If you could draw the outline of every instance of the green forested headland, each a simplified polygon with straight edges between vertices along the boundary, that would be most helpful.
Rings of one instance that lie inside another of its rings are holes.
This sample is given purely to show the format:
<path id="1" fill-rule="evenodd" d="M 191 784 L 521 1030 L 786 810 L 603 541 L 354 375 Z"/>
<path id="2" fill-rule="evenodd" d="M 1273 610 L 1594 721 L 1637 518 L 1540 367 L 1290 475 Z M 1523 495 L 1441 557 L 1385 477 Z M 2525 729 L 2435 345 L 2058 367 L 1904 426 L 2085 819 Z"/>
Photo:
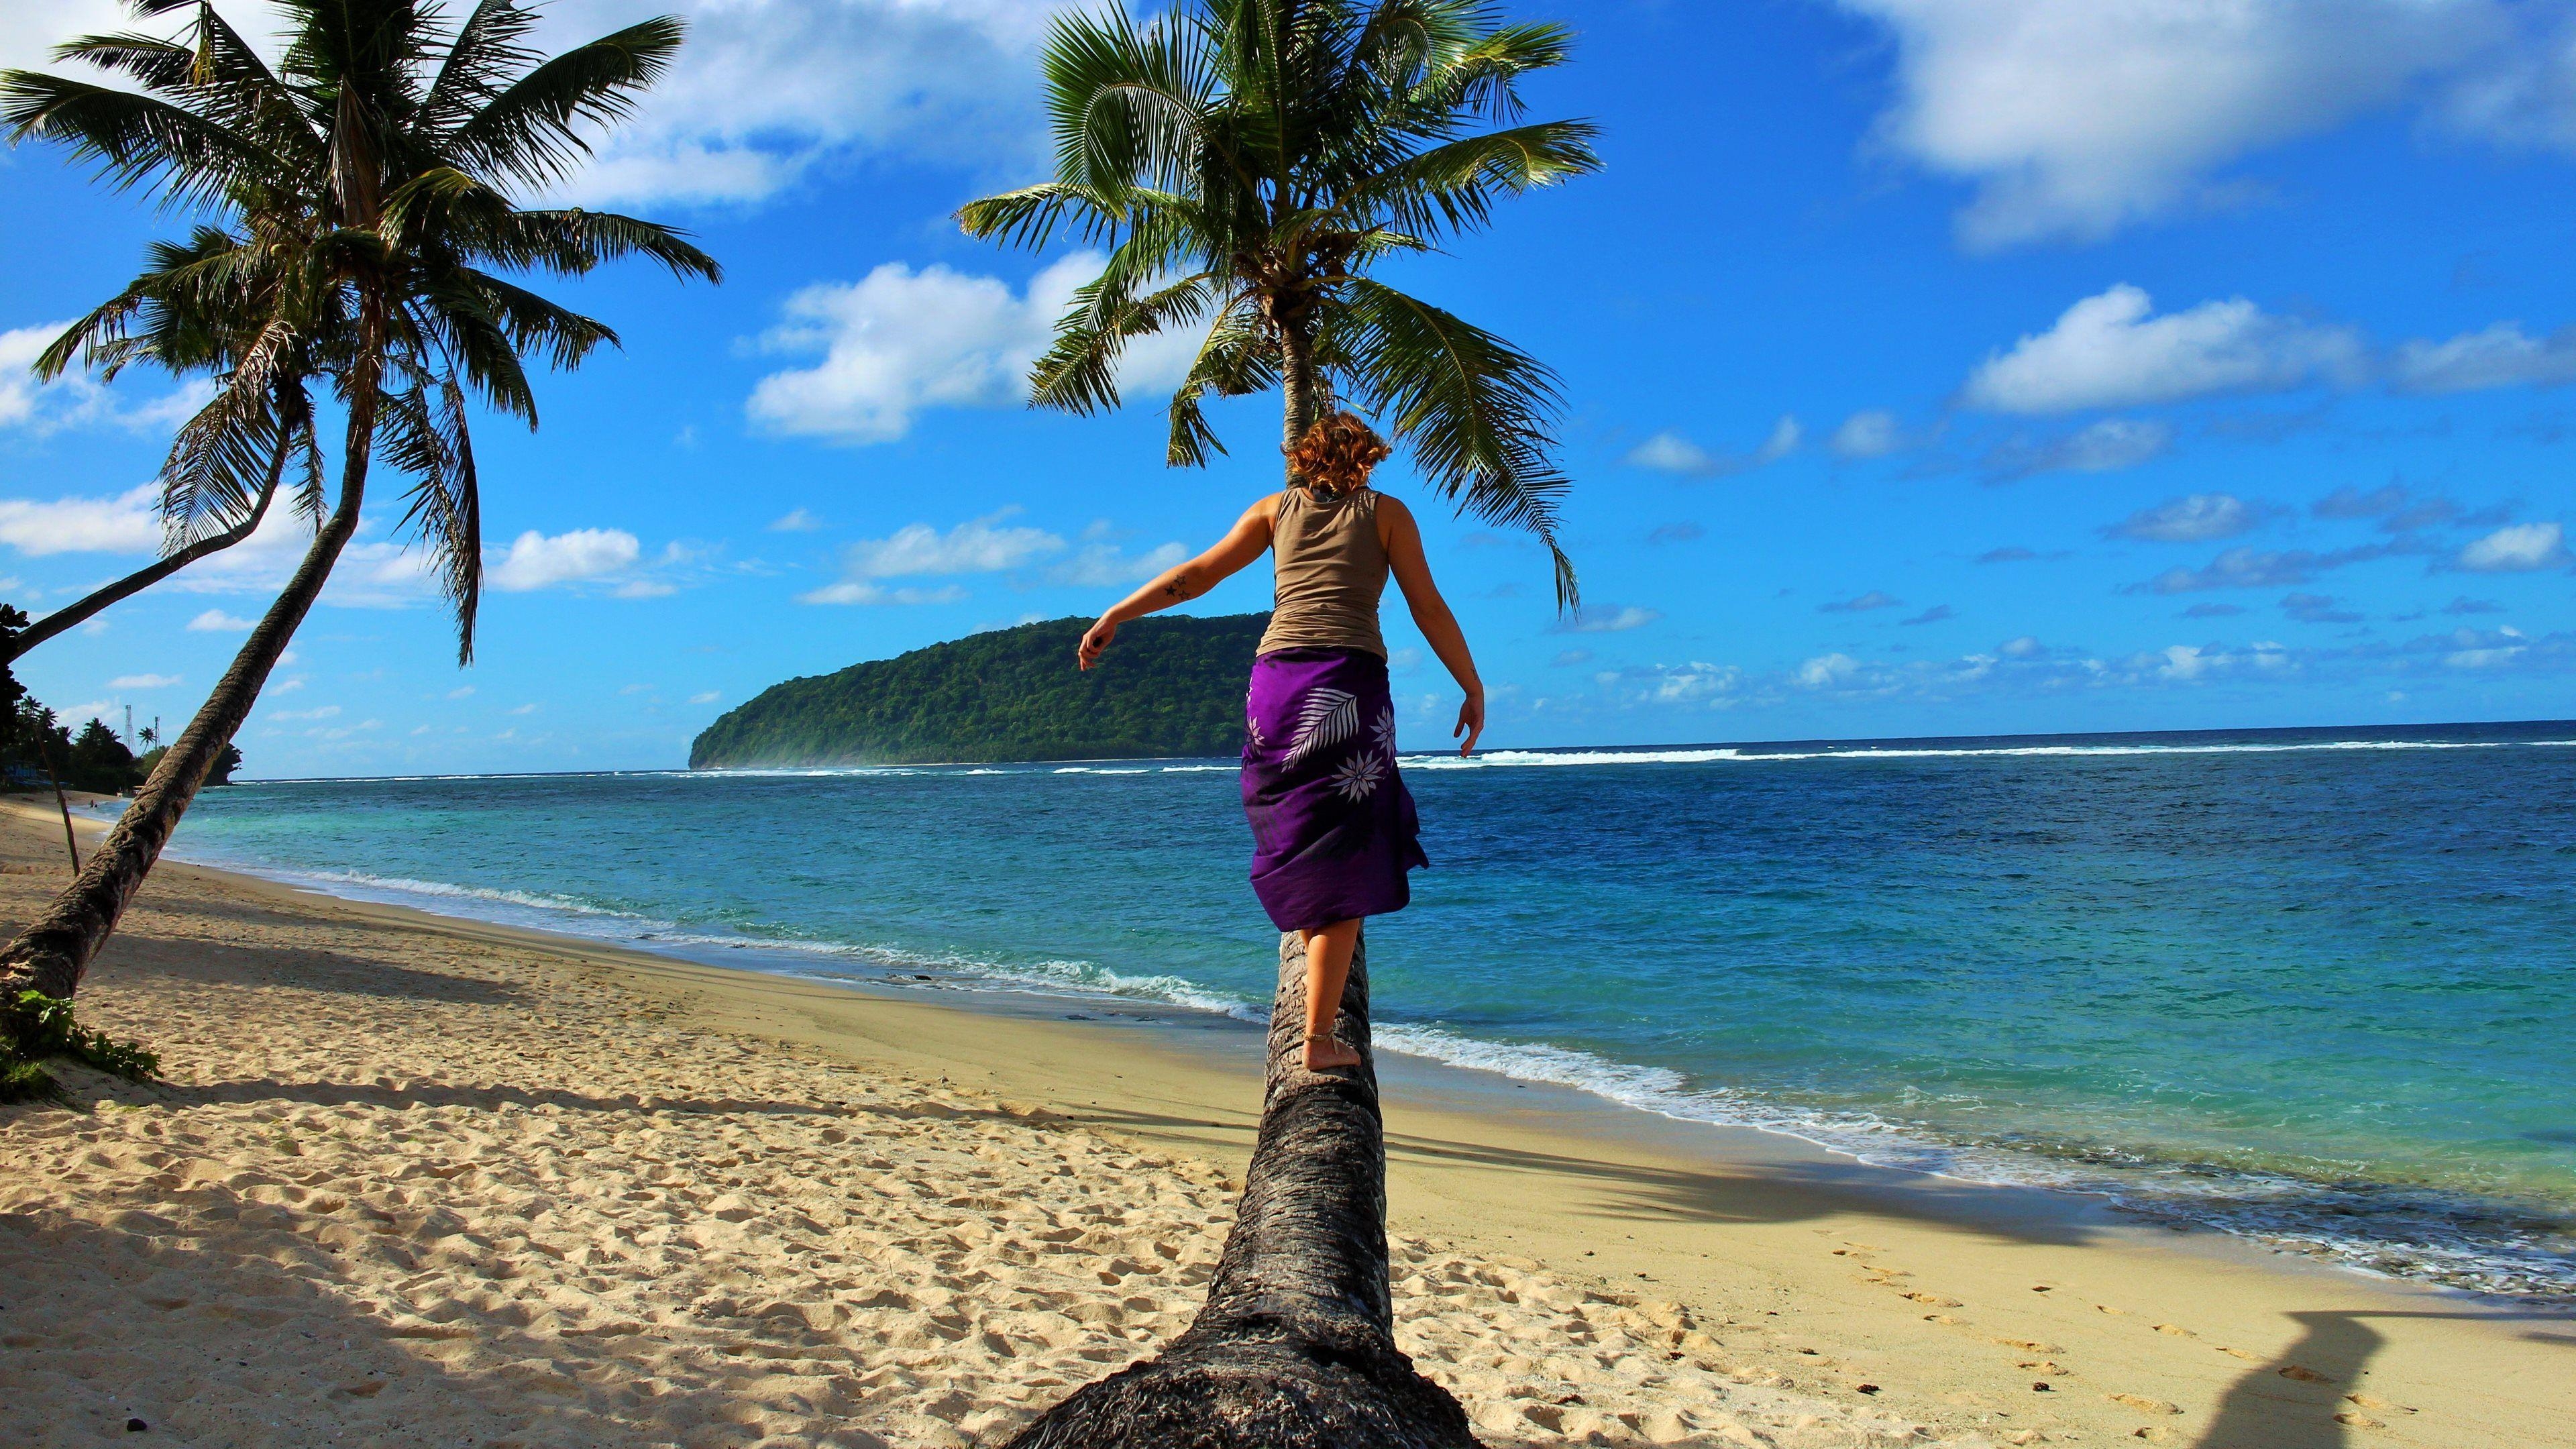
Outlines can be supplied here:
<path id="1" fill-rule="evenodd" d="M 1116 643 L 1095 669 L 1077 672 L 1074 652 L 1089 619 L 1067 618 L 979 634 L 823 675 L 783 681 L 718 719 L 693 742 L 691 768 L 1232 756 L 1241 750 L 1246 686 L 1257 643 L 1269 616 L 1257 614 L 1202 618 L 1171 615 L 1122 625 Z"/>

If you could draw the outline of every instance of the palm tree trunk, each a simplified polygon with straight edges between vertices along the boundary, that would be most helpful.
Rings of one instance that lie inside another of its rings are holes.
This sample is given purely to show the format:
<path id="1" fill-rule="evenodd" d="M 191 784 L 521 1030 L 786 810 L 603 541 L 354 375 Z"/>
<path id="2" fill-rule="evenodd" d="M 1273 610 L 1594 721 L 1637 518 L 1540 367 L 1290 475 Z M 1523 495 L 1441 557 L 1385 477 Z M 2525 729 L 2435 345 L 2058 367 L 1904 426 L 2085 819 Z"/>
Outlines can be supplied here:
<path id="1" fill-rule="evenodd" d="M 195 561 L 241 542 L 257 529 L 277 489 L 290 447 L 281 439 L 252 514 L 239 525 L 174 552 L 33 623 L 6 646 L 9 652 L 0 663 L 12 662 L 37 645 L 81 623 L 114 604 L 157 583 Z"/>
<path id="2" fill-rule="evenodd" d="M 290 580 L 247 639 L 232 664 L 80 873 L 0 954 L 0 1001 L 31 989 L 60 1000 L 71 1000 L 87 967 L 156 862 L 210 769 L 255 705 L 265 681 L 321 591 L 358 522 L 375 429 L 377 370 L 362 366 L 354 370 L 340 497 Z"/>
<path id="3" fill-rule="evenodd" d="M 1293 450 L 1313 423 L 1324 400 L 1313 358 L 1313 342 L 1302 330 L 1303 319 L 1291 317 L 1280 321 L 1281 378 L 1283 395 L 1283 450 Z"/>
<path id="4" fill-rule="evenodd" d="M 69 814 L 67 798 L 51 756 L 50 744 L 40 736 L 38 742 L 40 756 L 44 762 L 48 779 L 56 796 L 65 836 L 67 853 L 71 869 L 76 875 L 81 869 L 73 823 Z"/>
<path id="5" fill-rule="evenodd" d="M 1365 941 L 1355 952 L 1335 1034 L 1364 1058 L 1358 1067 L 1317 1074 L 1303 1068 L 1304 952 L 1299 934 L 1281 939 L 1279 982 L 1270 1023 L 1265 1109 L 1237 1215 L 1201 1313 L 1159 1356 L 1075 1392 L 1011 1441 L 1012 1449 L 1471 1449 L 1476 1443 L 1463 1410 L 1445 1390 L 1419 1375 L 1393 1341 L 1386 1239 L 1383 1135 L 1370 1045 Z"/>

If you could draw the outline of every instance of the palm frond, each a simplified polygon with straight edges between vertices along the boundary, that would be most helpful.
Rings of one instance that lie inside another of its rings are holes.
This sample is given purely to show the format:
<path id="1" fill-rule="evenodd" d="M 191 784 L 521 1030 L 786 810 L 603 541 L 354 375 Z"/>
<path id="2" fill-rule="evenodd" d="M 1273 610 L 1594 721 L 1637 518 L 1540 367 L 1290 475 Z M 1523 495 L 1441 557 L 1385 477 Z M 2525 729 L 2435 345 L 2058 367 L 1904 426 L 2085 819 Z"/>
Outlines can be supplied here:
<path id="1" fill-rule="evenodd" d="M 457 240 L 468 253 L 514 269 L 581 275 L 602 264 L 639 257 L 659 263 L 676 277 L 721 283 L 722 266 L 688 239 L 688 231 L 616 213 L 577 209 L 509 210 Z"/>
<path id="2" fill-rule="evenodd" d="M 1079 224 L 1078 240 L 1089 243 L 1114 234 L 1127 215 L 1123 200 L 1106 199 L 1079 182 L 1047 182 L 966 203 L 955 214 L 962 230 L 969 236 L 1032 249 L 1044 248 L 1058 226 L 1069 219 Z"/>
<path id="3" fill-rule="evenodd" d="M 1046 105 L 1056 137 L 1058 181 L 1085 186 L 1105 198 L 1133 185 L 1166 185 L 1180 181 L 1208 138 L 1201 126 L 1212 79 L 1195 29 L 1163 20 L 1139 25 L 1121 9 L 1102 14 L 1066 14 L 1056 18 L 1043 56 Z"/>
<path id="4" fill-rule="evenodd" d="M 219 206 L 228 187 L 282 167 L 280 159 L 243 134 L 181 106 L 151 97 L 43 73 L 15 70 L 0 73 L 0 124 L 8 125 L 12 142 L 43 138 L 64 145 L 78 159 L 90 163 L 116 189 L 151 185 L 171 207 Z"/>
<path id="5" fill-rule="evenodd" d="M 1226 451 L 1204 415 L 1203 400 L 1210 393 L 1226 398 L 1263 392 L 1278 385 L 1279 370 L 1275 346 L 1270 346 L 1247 294 L 1240 293 L 1217 306 L 1217 315 L 1168 407 L 1167 467 L 1205 467 L 1211 452 L 1222 455 Z"/>
<path id="6" fill-rule="evenodd" d="M 1468 137 L 1416 153 L 1351 187 L 1340 196 L 1340 213 L 1356 223 L 1387 223 L 1421 236 L 1484 227 L 1498 196 L 1517 195 L 1600 169 L 1600 160 L 1592 145 L 1599 127 L 1581 120 L 1532 124 Z"/>
<path id="7" fill-rule="evenodd" d="M 682 42 L 683 24 L 676 17 L 662 16 L 633 25 L 549 59 L 515 80 L 446 133 L 439 148 L 465 167 L 537 186 L 562 180 L 593 150 L 581 127 L 611 125 L 631 114 L 641 93 L 664 72 Z"/>
<path id="8" fill-rule="evenodd" d="M 1187 276 L 1143 295 L 1133 294 L 1118 277 L 1104 275 L 1078 288 L 1048 350 L 1031 366 L 1031 404 L 1085 415 L 1119 406 L 1116 366 L 1130 340 L 1172 328 L 1188 326 L 1207 312 L 1211 299 L 1207 274 Z"/>
<path id="9" fill-rule="evenodd" d="M 1387 415 L 1391 437 L 1409 448 L 1431 487 L 1471 516 L 1533 532 L 1552 552 L 1560 607 L 1572 608 L 1577 600 L 1575 577 L 1557 539 L 1556 502 L 1570 484 L 1549 456 L 1556 443 L 1548 422 L 1561 404 L 1554 373 L 1534 358 L 1499 337 L 1372 279 L 1351 279 L 1343 305 L 1334 312 L 1334 345 L 1347 359 L 1345 386 L 1372 411 Z"/>
<path id="10" fill-rule="evenodd" d="M 451 375 L 415 378 L 407 386 L 387 394 L 378 421 L 380 448 L 386 462 L 410 478 L 401 526 L 416 535 L 429 552 L 434 571 L 457 624 L 460 665 L 471 663 L 475 621 L 479 606 L 481 551 L 479 485 L 465 409 L 464 391 Z"/>

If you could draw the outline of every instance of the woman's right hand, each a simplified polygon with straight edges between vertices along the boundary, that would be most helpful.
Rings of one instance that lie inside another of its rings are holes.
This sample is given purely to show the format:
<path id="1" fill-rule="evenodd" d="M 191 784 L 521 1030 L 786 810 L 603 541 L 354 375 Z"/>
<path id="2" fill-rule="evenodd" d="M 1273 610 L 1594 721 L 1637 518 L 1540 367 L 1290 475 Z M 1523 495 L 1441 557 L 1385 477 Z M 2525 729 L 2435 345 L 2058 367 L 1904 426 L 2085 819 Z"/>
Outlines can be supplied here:
<path id="1" fill-rule="evenodd" d="M 1082 637 L 1077 647 L 1078 668 L 1086 671 L 1095 664 L 1114 640 L 1118 629 L 1117 622 L 1105 615 Z"/>

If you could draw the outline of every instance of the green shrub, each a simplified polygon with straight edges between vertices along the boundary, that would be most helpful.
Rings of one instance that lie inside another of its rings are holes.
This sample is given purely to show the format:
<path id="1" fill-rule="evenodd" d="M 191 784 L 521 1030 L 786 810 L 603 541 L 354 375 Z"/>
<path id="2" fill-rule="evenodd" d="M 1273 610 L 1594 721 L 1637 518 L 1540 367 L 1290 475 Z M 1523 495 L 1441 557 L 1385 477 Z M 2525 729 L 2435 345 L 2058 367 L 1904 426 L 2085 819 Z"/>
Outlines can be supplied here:
<path id="1" fill-rule="evenodd" d="M 78 1024 L 71 1003 L 27 989 L 0 1007 L 0 1101 L 17 1101 L 56 1095 L 60 1087 L 39 1063 L 61 1055 L 127 1080 L 148 1082 L 158 1076 L 160 1057 L 134 1042 L 116 1042 L 102 1032 Z"/>

